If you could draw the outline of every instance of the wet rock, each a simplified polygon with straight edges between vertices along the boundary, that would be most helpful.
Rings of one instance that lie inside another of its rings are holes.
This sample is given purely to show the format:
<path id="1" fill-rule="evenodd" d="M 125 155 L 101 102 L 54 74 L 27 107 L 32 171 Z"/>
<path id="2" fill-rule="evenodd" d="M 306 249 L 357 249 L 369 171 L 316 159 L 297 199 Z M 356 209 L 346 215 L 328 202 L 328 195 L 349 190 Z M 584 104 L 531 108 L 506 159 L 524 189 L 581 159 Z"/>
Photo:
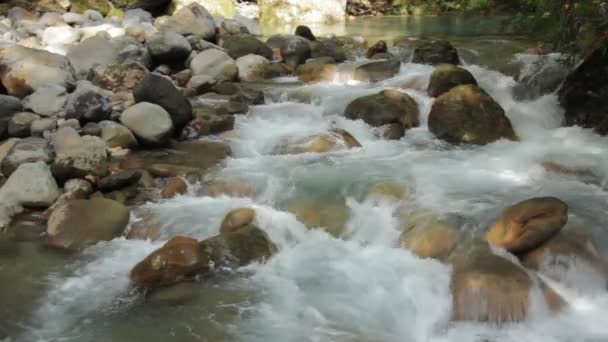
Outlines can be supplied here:
<path id="1" fill-rule="evenodd" d="M 232 210 L 226 215 L 221 224 L 220 229 L 220 233 L 231 233 L 236 231 L 244 227 L 248 226 L 252 224 L 255 218 L 255 210 L 248 208 L 238 208 Z"/>
<path id="2" fill-rule="evenodd" d="M 2 161 L 2 173 L 6 176 L 11 175 L 21 164 L 41 161 L 48 164 L 54 159 L 48 143 L 45 139 L 39 138 L 26 138 L 18 141 L 10 150 L 6 156 Z"/>
<path id="3" fill-rule="evenodd" d="M 235 61 L 230 56 L 224 52 L 216 49 L 209 49 L 203 51 L 195 56 L 190 63 L 190 68 L 193 72 L 194 75 L 207 75 L 219 82 L 226 81 L 235 81 L 238 75 L 238 68 Z"/>
<path id="4" fill-rule="evenodd" d="M 193 117 L 192 107 L 188 99 L 175 87 L 171 81 L 164 77 L 150 72 L 138 85 L 134 90 L 134 97 L 137 102 L 145 102 L 155 104 L 161 107 L 169 113 L 174 128 L 176 132 L 180 132 Z"/>
<path id="5" fill-rule="evenodd" d="M 579 233 L 562 231 L 538 247 L 526 253 L 518 256 L 525 267 L 541 272 L 542 274 L 571 288 L 604 291 L 608 280 L 608 263 L 601 256 L 594 242 L 591 238 Z"/>
<path id="6" fill-rule="evenodd" d="M 588 57 L 567 77 L 558 93 L 560 103 L 566 110 L 565 115 L 566 125 L 577 125 L 588 128 L 593 128 L 600 134 L 604 135 L 608 134 L 608 57 L 605 52 L 605 48 L 601 47 L 596 50 Z"/>
<path id="7" fill-rule="evenodd" d="M 446 260 L 449 255 L 455 247 L 458 241 L 458 232 L 456 228 L 448 223 L 431 215 L 425 216 L 411 220 L 407 220 L 410 226 L 401 234 L 400 241 L 400 247 L 411 251 L 418 256 L 422 258 L 434 258 L 440 260 Z"/>
<path id="8" fill-rule="evenodd" d="M 182 138 L 187 139 L 193 139 L 201 136 L 217 134 L 232 130 L 234 127 L 235 117 L 219 109 L 200 107 L 196 109 L 196 118 L 182 131 Z"/>
<path id="9" fill-rule="evenodd" d="M 419 126 L 419 113 L 418 106 L 415 100 L 406 94 L 395 90 L 385 90 L 377 94 L 361 97 L 351 102 L 345 110 L 345 116 L 350 119 L 355 120 L 360 119 L 372 126 L 381 126 L 389 124 L 399 124 L 405 129 Z"/>
<path id="10" fill-rule="evenodd" d="M 251 54 L 239 58 L 235 61 L 238 68 L 239 80 L 247 82 L 253 82 L 260 81 L 266 79 L 269 73 L 270 61 L 264 57 L 256 55 Z"/>
<path id="11" fill-rule="evenodd" d="M 0 94 L 0 120 L 8 119 L 15 113 L 20 112 L 24 109 L 19 98 L 7 95 Z"/>
<path id="12" fill-rule="evenodd" d="M 405 129 L 402 125 L 397 123 L 392 123 L 394 124 L 389 124 L 378 127 L 381 129 L 380 134 L 381 137 L 388 140 L 400 140 L 405 134 Z"/>
<path id="13" fill-rule="evenodd" d="M 145 102 L 141 102 L 124 111 L 120 117 L 121 123 L 131 130 L 141 143 L 152 145 L 162 145 L 167 143 L 173 132 L 173 125 L 170 114 L 163 108 L 155 104 Z"/>
<path id="14" fill-rule="evenodd" d="M 197 3 L 192 3 L 177 11 L 170 17 L 167 20 L 161 27 L 167 30 L 171 30 L 185 36 L 192 35 L 197 36 L 205 40 L 210 41 L 214 40 L 216 33 L 216 25 L 214 20 L 210 13 L 202 6 Z"/>
<path id="15" fill-rule="evenodd" d="M 201 293 L 199 285 L 195 282 L 183 282 L 172 285 L 156 289 L 147 294 L 146 299 L 147 302 L 152 303 L 175 305 L 181 305 L 191 303 L 199 297 Z"/>
<path id="16" fill-rule="evenodd" d="M 80 250 L 101 241 L 109 241 L 121 235 L 125 229 L 128 223 L 130 215 L 129 209 L 123 205 L 115 201 L 97 198 L 89 200 L 71 200 L 55 209 L 49 219 L 47 229 L 47 243 L 51 246 L 69 250 Z"/>
<path id="17" fill-rule="evenodd" d="M 198 241 L 194 239 L 181 236 L 177 236 L 168 241 L 167 243 L 140 262 L 131 270 L 130 276 L 131 282 L 135 287 L 145 289 L 154 289 L 178 283 L 186 280 L 190 280 L 200 274 L 206 273 L 211 270 L 211 262 L 209 253 L 200 247 Z"/>
<path id="18" fill-rule="evenodd" d="M 130 92 L 148 75 L 148 71 L 145 66 L 139 63 L 127 63 L 123 64 L 112 64 L 102 68 L 96 68 L 92 79 L 92 83 L 104 89 L 117 93 L 124 91 Z"/>
<path id="19" fill-rule="evenodd" d="M 298 25 L 300 26 L 297 26 L 295 31 L 295 35 L 298 36 L 305 38 L 311 41 L 315 41 L 316 39 L 311 29 L 307 26 L 303 25 Z"/>
<path id="20" fill-rule="evenodd" d="M 443 40 L 438 40 L 436 41 L 426 41 L 419 44 L 415 49 L 413 54 L 412 63 L 427 64 L 435 65 L 444 64 L 451 64 L 456 65 L 460 64 L 457 50 L 447 41 Z"/>
<path id="21" fill-rule="evenodd" d="M 328 81 L 334 79 L 337 73 L 337 66 L 334 59 L 330 57 L 328 58 L 323 57 L 323 58 L 314 59 L 310 59 L 304 64 L 297 66 L 296 72 L 298 79 L 304 82 L 315 82 Z"/>
<path id="22" fill-rule="evenodd" d="M 53 135 L 52 140 L 56 156 L 53 165 L 53 173 L 59 179 L 65 180 L 73 178 L 83 178 L 88 174 L 99 176 L 107 175 L 107 157 L 106 144 L 99 137 L 89 136 L 80 136 L 76 130 L 70 127 L 62 127 Z"/>
<path id="23" fill-rule="evenodd" d="M 179 177 L 170 177 L 167 181 L 161 190 L 161 197 L 166 199 L 175 197 L 179 195 L 187 193 L 188 186 L 186 182 L 183 178 Z"/>
<path id="24" fill-rule="evenodd" d="M 454 65 L 447 64 L 438 67 L 432 72 L 427 91 L 430 97 L 437 97 L 445 93 L 456 86 L 469 84 L 472 85 L 478 85 L 472 74 L 467 70 Z"/>
<path id="25" fill-rule="evenodd" d="M 51 215 L 56 208 L 61 206 L 71 200 L 83 199 L 87 199 L 93 192 L 93 187 L 89 181 L 82 179 L 74 178 L 76 179 L 71 179 L 65 182 L 63 192 L 59 197 L 55 203 L 46 210 L 42 215 L 47 222 Z"/>
<path id="26" fill-rule="evenodd" d="M 97 122 L 109 119 L 112 113 L 112 107 L 108 96 L 108 92 L 98 87 L 87 81 L 78 82 L 76 90 L 71 94 L 67 103 L 66 112 L 66 118 L 71 119 L 76 119 L 83 123 L 90 122 Z"/>
<path id="27" fill-rule="evenodd" d="M 357 67 L 354 74 L 354 79 L 361 81 L 377 82 L 388 79 L 398 74 L 400 67 L 400 62 L 396 60 L 381 60 L 366 63 Z"/>
<path id="28" fill-rule="evenodd" d="M 200 242 L 200 248 L 204 251 L 210 254 L 212 259 L 216 266 L 230 267 L 234 268 L 246 265 L 255 262 L 262 262 L 268 259 L 276 252 L 277 248 L 264 231 L 254 225 L 250 225 L 229 233 L 225 233 L 209 239 Z"/>
<path id="29" fill-rule="evenodd" d="M 197 168 L 189 166 L 181 165 L 170 164 L 156 163 L 158 164 L 153 164 L 148 167 L 147 170 L 151 174 L 156 177 L 170 177 L 185 176 L 191 173 L 198 171 Z"/>
<path id="30" fill-rule="evenodd" d="M 331 151 L 360 147 L 360 144 L 351 134 L 344 130 L 340 129 L 334 129 L 327 133 L 322 133 L 294 141 L 285 141 L 277 147 L 274 151 L 275 154 L 289 154 L 312 153 L 323 153 Z"/>
<path id="31" fill-rule="evenodd" d="M 556 312 L 566 305 L 563 299 L 551 289 L 539 278 L 532 274 L 527 273 L 524 269 L 503 256 L 496 255 L 486 244 L 477 244 L 456 251 L 453 260 L 453 272 L 450 286 L 453 297 L 453 308 L 452 319 L 458 321 L 474 321 L 496 323 L 522 322 L 529 316 L 531 291 L 536 291 L 544 300 L 546 306 L 551 312 Z"/>
<path id="32" fill-rule="evenodd" d="M 321 2 L 309 0 L 258 0 L 260 19 L 263 22 L 289 22 L 293 23 L 298 22 L 322 22 L 331 23 L 344 21 L 346 16 L 345 11 L 347 0 L 330 0 Z"/>
<path id="33" fill-rule="evenodd" d="M 266 43 L 273 49 L 277 49 L 280 53 L 281 58 L 288 64 L 295 66 L 305 63 L 307 59 L 311 58 L 311 51 L 310 42 L 306 39 L 302 37 L 293 35 L 274 35 L 268 39 Z"/>
<path id="34" fill-rule="evenodd" d="M 202 194 L 212 197 L 226 196 L 235 197 L 254 197 L 256 194 L 256 190 L 253 185 L 244 180 L 238 179 L 217 179 L 204 182 L 201 187 Z"/>
<path id="35" fill-rule="evenodd" d="M 15 114 L 8 122 L 8 136 L 13 137 L 24 138 L 30 136 L 30 128 L 32 123 L 41 117 L 33 113 L 25 112 L 21 112 Z"/>
<path id="36" fill-rule="evenodd" d="M 106 144 L 110 148 L 114 148 L 118 147 L 123 148 L 132 148 L 137 146 L 137 141 L 135 137 L 131 131 L 126 127 L 120 124 L 113 121 L 103 121 L 99 123 L 100 135 L 102 139 Z"/>
<path id="37" fill-rule="evenodd" d="M 345 50 L 333 39 L 318 39 L 320 40 L 313 41 L 309 43 L 311 48 L 311 57 L 314 58 L 331 57 L 337 62 L 343 62 L 347 59 Z"/>
<path id="38" fill-rule="evenodd" d="M 529 251 L 537 247 L 557 234 L 564 226 L 568 220 L 568 208 L 567 204 L 557 198 L 549 197 L 540 197 L 526 200 L 518 203 L 505 209 L 494 225 L 490 228 L 486 234 L 486 239 L 489 243 L 503 248 L 513 253 L 521 253 Z"/>
<path id="39" fill-rule="evenodd" d="M 0 51 L 0 79 L 8 94 L 14 96 L 21 98 L 33 92 L 39 88 L 49 85 L 58 85 L 71 90 L 75 85 L 74 71 L 69 61 L 66 57 L 41 50 L 32 49 L 16 45 Z"/>
<path id="40" fill-rule="evenodd" d="M 391 182 L 381 182 L 373 185 L 368 189 L 367 198 L 376 199 L 381 199 L 386 198 L 400 200 L 405 200 L 409 198 L 411 194 L 411 190 L 406 186 L 402 184 Z"/>
<path id="41" fill-rule="evenodd" d="M 270 46 L 251 35 L 243 34 L 238 35 L 223 37 L 222 46 L 231 58 L 236 59 L 251 54 L 258 55 L 270 60 L 273 58 L 273 53 Z"/>
<path id="42" fill-rule="evenodd" d="M 500 105 L 496 102 L 479 87 L 471 85 L 462 85 L 453 88 L 436 99 L 429 114 L 428 123 L 429 130 L 439 139 L 452 143 L 464 143 L 482 145 L 494 142 L 500 139 L 518 140 L 509 120 Z"/>
<path id="43" fill-rule="evenodd" d="M 158 63 L 177 63 L 186 60 L 192 51 L 192 47 L 188 41 L 183 35 L 170 31 L 162 31 L 153 35 L 148 42 L 148 47 L 151 57 Z"/>
<path id="44" fill-rule="evenodd" d="M 388 51 L 388 47 L 386 42 L 384 40 L 380 40 L 370 47 L 366 52 L 366 57 L 369 59 L 386 59 Z"/>
<path id="45" fill-rule="evenodd" d="M 44 118 L 35 120 L 31 123 L 30 132 L 31 136 L 36 137 L 40 137 L 44 136 L 45 132 L 52 132 L 57 129 L 57 120 L 52 118 Z"/>
<path id="46" fill-rule="evenodd" d="M 103 192 L 108 192 L 121 189 L 137 183 L 142 176 L 141 172 L 137 170 L 123 170 L 100 179 L 96 186 Z"/>

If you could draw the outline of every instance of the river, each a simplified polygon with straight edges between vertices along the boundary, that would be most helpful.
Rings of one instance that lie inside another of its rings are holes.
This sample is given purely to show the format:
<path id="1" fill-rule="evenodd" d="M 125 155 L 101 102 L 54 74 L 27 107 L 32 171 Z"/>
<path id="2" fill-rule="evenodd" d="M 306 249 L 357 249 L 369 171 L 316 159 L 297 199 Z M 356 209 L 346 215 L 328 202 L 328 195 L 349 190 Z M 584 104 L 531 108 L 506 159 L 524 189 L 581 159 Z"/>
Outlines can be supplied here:
<path id="1" fill-rule="evenodd" d="M 28 240 L 0 242 L 0 302 L 9 304 L 0 309 L 0 331 L 16 337 L 7 341 L 206 341 L 425 342 L 493 341 L 498 342 L 596 342 L 608 340 L 608 296 L 605 286 L 575 276 L 573 285 L 552 284 L 569 303 L 568 309 L 554 317 L 537 308 L 526 322 L 499 326 L 484 324 L 451 322 L 450 266 L 431 259 L 422 259 L 395 246 L 402 228 L 394 215 L 404 205 L 426 208 L 458 222 L 462 233 L 479 237 L 505 206 L 535 196 L 556 196 L 569 204 L 571 221 L 583 220 L 589 226 L 605 228 L 608 194 L 602 184 L 584 182 L 575 177 L 547 172 L 540 164 L 547 159 L 591 170 L 601 179 L 608 174 L 608 146 L 605 139 L 579 127 L 561 128 L 563 112 L 554 93 L 524 102 L 513 98 L 513 70 L 527 67 L 514 54 L 532 44 L 480 19 L 442 18 L 411 19 L 371 18 L 350 22 L 340 29 L 312 27 L 319 35 L 331 32 L 366 36 L 370 41 L 404 35 L 445 36 L 456 44 L 466 68 L 474 75 L 480 85 L 504 108 L 521 142 L 501 141 L 485 146 L 453 146 L 436 140 L 425 125 L 433 100 L 423 90 L 405 89 L 418 102 L 422 123 L 397 142 L 378 138 L 374 127 L 342 117 L 345 107 L 352 99 L 411 82 L 426 84 L 434 67 L 403 62 L 397 77 L 372 85 L 338 77 L 332 82 L 305 86 L 295 85 L 292 79 L 280 79 L 267 90 L 266 104 L 251 107 L 249 113 L 237 118 L 234 137 L 228 140 L 234 155 L 206 176 L 242 179 L 255 185 L 257 196 L 250 198 L 196 196 L 197 184 L 191 184 L 191 194 L 143 206 L 163 224 L 162 240 L 155 242 L 118 239 L 91 247 L 78 256 L 59 254 Z M 163 301 L 146 301 L 129 288 L 128 272 L 134 265 L 172 236 L 181 235 L 202 239 L 216 235 L 221 221 L 228 210 L 245 206 L 256 209 L 258 222 L 280 249 L 268 263 L 248 266 L 235 272 L 223 271 L 188 288 L 194 295 L 187 303 L 169 304 Z M 323 154 L 273 155 L 272 151 L 283 138 L 295 139 L 326 131 L 331 127 L 346 128 L 363 147 Z M 309 229 L 286 209 L 300 202 L 315 203 L 323 209 L 327 229 Z M 406 203 L 395 200 L 365 198 L 368 187 L 381 181 L 405 184 L 413 194 Z M 608 233 L 593 236 L 607 255 Z M 336 230 L 333 221 L 346 220 L 344 228 Z"/>

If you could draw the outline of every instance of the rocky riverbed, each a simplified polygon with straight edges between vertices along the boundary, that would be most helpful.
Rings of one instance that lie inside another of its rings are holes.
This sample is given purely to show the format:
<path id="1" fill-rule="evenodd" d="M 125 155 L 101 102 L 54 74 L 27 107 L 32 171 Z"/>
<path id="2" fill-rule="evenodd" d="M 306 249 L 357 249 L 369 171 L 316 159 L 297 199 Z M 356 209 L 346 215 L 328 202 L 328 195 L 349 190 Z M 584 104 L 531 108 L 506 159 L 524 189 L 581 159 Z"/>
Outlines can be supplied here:
<path id="1" fill-rule="evenodd" d="M 563 56 L 523 48 L 511 57 L 518 70 L 511 75 L 492 69 L 478 50 L 436 37 L 403 36 L 376 42 L 357 35 L 323 36 L 300 24 L 291 33 L 263 36 L 256 21 L 231 12 L 220 18 L 216 10 L 194 3 L 179 7 L 170 17 L 140 9 L 125 9 L 123 17 L 97 11 L 38 13 L 15 7 L 0 19 L 0 338 L 9 341 L 170 341 L 596 341 L 608 338 L 604 319 L 608 311 L 606 214 L 608 210 L 606 142 L 608 74 L 606 56 L 598 52 L 571 69 L 559 63 Z"/>

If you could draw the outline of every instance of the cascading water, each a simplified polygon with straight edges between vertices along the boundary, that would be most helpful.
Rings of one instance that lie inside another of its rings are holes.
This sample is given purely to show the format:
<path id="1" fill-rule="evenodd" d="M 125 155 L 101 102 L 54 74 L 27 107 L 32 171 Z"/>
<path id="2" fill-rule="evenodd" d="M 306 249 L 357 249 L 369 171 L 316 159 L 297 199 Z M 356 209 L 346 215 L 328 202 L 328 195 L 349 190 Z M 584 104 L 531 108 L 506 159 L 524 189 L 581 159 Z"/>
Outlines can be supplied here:
<path id="1" fill-rule="evenodd" d="M 501 141 L 485 146 L 453 146 L 437 141 L 425 126 L 433 99 L 420 90 L 403 89 L 417 101 L 422 115 L 420 128 L 411 129 L 399 142 L 380 139 L 375 129 L 360 121 L 347 120 L 341 115 L 349 102 L 358 97 L 416 81 L 424 90 L 433 67 L 404 63 L 398 76 L 375 85 L 340 81 L 298 87 L 278 85 L 271 90 L 279 100 L 251 108 L 249 114 L 236 119 L 236 135 L 230 142 L 234 155 L 215 171 L 213 177 L 238 177 L 255 185 L 258 195 L 251 199 L 222 196 L 215 198 L 191 194 L 144 206 L 164 225 L 160 243 L 120 239 L 90 247 L 82 258 L 49 278 L 49 288 L 29 321 L 21 324 L 24 332 L 15 341 L 215 341 L 408 341 L 417 342 L 472 341 L 520 342 L 525 341 L 608 341 L 608 294 L 603 283 L 588 292 L 590 279 L 576 278 L 567 284 L 549 282 L 570 304 L 567 310 L 552 317 L 532 298 L 532 316 L 525 322 L 497 327 L 489 324 L 451 322 L 450 266 L 431 259 L 422 259 L 405 250 L 394 248 L 403 226 L 394 214 L 404 205 L 422 207 L 459 220 L 463 233 L 478 237 L 507 205 L 530 197 L 555 195 L 570 204 L 571 219 L 585 218 L 589 225 L 603 225 L 608 209 L 608 192 L 599 184 L 547 172 L 541 165 L 546 159 L 591 170 L 600 180 L 608 174 L 608 148 L 605 139 L 578 127 L 561 128 L 562 112 L 554 94 L 527 101 L 516 101 L 511 94 L 516 83 L 512 78 L 477 65 L 466 65 L 484 89 L 502 106 L 522 141 Z M 135 264 L 173 235 L 182 235 L 202 239 L 217 234 L 222 218 L 231 209 L 245 206 L 255 208 L 258 222 L 280 249 L 266 264 L 253 264 L 234 273 L 227 271 L 196 284 L 196 297 L 186 304 L 174 306 L 152 302 L 146 303 L 129 289 L 128 272 Z M 345 128 L 363 145 L 359 148 L 322 154 L 272 155 L 272 151 L 284 138 L 295 139 L 326 131 L 331 127 Z M 349 217 L 345 227 L 336 238 L 322 229 L 309 229 L 285 208 L 304 195 L 324 203 L 343 203 L 327 210 L 331 216 L 342 210 Z M 407 202 L 364 197 L 368 186 L 386 180 L 408 185 L 413 195 Z M 598 236 L 596 242 L 606 250 L 608 239 Z M 300 94 L 311 103 L 291 102 Z"/>

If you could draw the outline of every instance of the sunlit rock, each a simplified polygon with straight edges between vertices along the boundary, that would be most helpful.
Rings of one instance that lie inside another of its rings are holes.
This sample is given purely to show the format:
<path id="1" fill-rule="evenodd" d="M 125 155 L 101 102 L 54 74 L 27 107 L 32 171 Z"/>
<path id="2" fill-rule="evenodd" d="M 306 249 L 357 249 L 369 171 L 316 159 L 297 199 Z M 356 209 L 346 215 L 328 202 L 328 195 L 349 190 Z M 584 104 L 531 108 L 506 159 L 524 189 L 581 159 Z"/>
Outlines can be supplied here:
<path id="1" fill-rule="evenodd" d="M 431 76 L 427 91 L 430 97 L 438 97 L 451 89 L 459 85 L 464 85 L 468 84 L 477 85 L 476 81 L 472 74 L 467 70 L 451 64 L 447 64 L 438 67 L 434 70 Z"/>
<path id="2" fill-rule="evenodd" d="M 255 210 L 250 208 L 239 208 L 229 211 L 223 220 L 220 227 L 220 233 L 231 233 L 251 224 L 253 224 L 255 217 Z"/>
<path id="3" fill-rule="evenodd" d="M 464 143 L 481 145 L 491 143 L 501 139 L 517 140 L 518 139 L 507 116 L 501 106 L 479 87 L 472 85 L 460 85 L 438 97 L 432 107 L 428 120 L 428 128 L 437 138 L 452 143 Z"/>
<path id="4" fill-rule="evenodd" d="M 289 154 L 312 153 L 323 153 L 331 151 L 360 147 L 360 144 L 351 134 L 344 130 L 340 129 L 333 129 L 326 133 L 321 133 L 295 141 L 287 141 L 275 148 L 274 154 Z"/>
<path id="5" fill-rule="evenodd" d="M 509 207 L 504 210 L 496 222 L 486 233 L 486 240 L 492 244 L 505 249 L 513 253 L 522 253 L 530 251 L 550 239 L 560 231 L 568 221 L 568 208 L 567 204 L 557 198 L 549 197 L 540 197 L 526 200 Z"/>
<path id="6" fill-rule="evenodd" d="M 441 260 L 445 260 L 456 246 L 459 238 L 457 228 L 453 225 L 432 215 L 426 215 L 419 217 L 410 217 L 407 223 L 409 227 L 401 234 L 399 244 L 400 247 L 411 251 L 420 257 L 425 258 L 433 258 Z"/>

